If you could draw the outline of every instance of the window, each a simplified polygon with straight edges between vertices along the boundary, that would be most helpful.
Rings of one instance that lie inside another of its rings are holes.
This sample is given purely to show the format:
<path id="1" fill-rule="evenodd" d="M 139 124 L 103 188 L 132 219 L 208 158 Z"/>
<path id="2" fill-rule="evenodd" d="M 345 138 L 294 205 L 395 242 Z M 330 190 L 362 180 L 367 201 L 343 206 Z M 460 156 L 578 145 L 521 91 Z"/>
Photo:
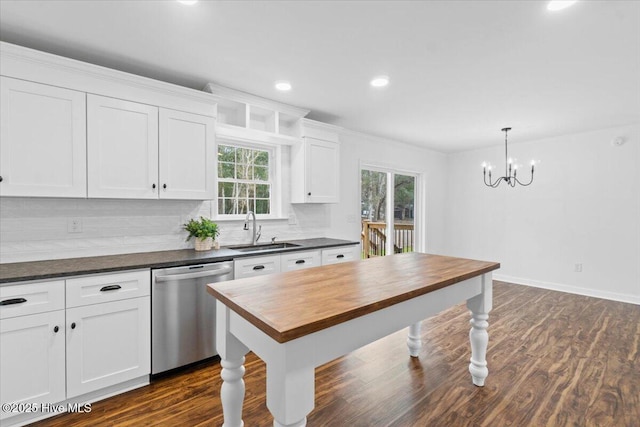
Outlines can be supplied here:
<path id="1" fill-rule="evenodd" d="M 273 211 L 273 152 L 267 149 L 254 148 L 225 144 L 218 144 L 218 215 L 242 215 L 252 210 L 256 215 L 270 215 Z"/>

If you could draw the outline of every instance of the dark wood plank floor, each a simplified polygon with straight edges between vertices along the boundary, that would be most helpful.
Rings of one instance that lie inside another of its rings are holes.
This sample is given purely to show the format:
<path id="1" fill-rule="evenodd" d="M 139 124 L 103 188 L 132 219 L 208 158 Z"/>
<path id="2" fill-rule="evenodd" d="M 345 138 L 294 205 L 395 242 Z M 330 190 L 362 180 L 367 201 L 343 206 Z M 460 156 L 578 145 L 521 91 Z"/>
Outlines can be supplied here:
<path id="1" fill-rule="evenodd" d="M 494 282 L 494 309 L 490 315 L 488 360 L 490 373 L 484 388 L 473 387 L 467 369 L 469 354 L 468 331 L 468 313 L 463 303 L 423 322 L 423 347 L 418 360 L 408 357 L 404 331 L 392 335 L 316 369 L 316 406 L 308 418 L 308 426 L 585 426 L 636 427 L 640 425 L 640 306 L 503 283 Z M 219 363 L 210 364 L 155 381 L 149 386 L 95 403 L 91 414 L 66 414 L 35 424 L 41 426 L 220 426 L 221 422 Z M 246 362 L 244 420 L 247 427 L 273 425 L 265 403 L 265 367 L 259 359 L 250 354 Z"/>

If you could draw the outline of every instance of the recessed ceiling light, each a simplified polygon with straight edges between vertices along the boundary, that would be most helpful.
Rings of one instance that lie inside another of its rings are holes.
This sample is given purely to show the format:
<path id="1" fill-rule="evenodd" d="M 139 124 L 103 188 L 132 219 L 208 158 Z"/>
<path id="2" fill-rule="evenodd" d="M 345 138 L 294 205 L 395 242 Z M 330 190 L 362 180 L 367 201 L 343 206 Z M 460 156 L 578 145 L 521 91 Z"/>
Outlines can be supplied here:
<path id="1" fill-rule="evenodd" d="M 197 0 L 176 0 L 180 3 L 184 5 L 194 5 L 199 1 Z"/>
<path id="2" fill-rule="evenodd" d="M 275 88 L 280 91 L 290 91 L 292 88 L 291 84 L 289 82 L 285 81 L 277 81 L 275 84 Z"/>
<path id="3" fill-rule="evenodd" d="M 578 1 L 576 0 L 553 0 L 548 3 L 547 8 L 550 11 L 557 11 L 562 10 L 571 6 Z"/>
<path id="4" fill-rule="evenodd" d="M 374 87 L 384 87 L 388 85 L 389 83 L 389 77 L 387 76 L 376 76 L 371 80 L 370 85 Z"/>

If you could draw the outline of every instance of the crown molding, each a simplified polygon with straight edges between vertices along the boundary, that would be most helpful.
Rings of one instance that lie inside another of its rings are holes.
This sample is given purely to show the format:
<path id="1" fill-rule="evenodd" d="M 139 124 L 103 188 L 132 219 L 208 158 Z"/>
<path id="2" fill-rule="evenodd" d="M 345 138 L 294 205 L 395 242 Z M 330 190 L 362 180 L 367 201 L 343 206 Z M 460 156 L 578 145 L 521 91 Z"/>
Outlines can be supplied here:
<path id="1" fill-rule="evenodd" d="M 302 137 L 308 137 L 339 143 L 340 141 L 340 134 L 343 132 L 343 128 L 338 126 L 316 121 L 309 119 L 300 119 L 300 131 Z"/>
<path id="2" fill-rule="evenodd" d="M 215 106 L 220 98 L 212 94 L 96 65 L 0 41 L 0 75 L 91 93 L 181 110 L 215 117 Z"/>
<path id="3" fill-rule="evenodd" d="M 311 110 L 304 109 L 279 102 L 238 90 L 227 87 L 211 82 L 204 87 L 204 91 L 215 95 L 222 99 L 226 99 L 255 106 L 266 109 L 276 111 L 299 118 L 305 117 Z"/>

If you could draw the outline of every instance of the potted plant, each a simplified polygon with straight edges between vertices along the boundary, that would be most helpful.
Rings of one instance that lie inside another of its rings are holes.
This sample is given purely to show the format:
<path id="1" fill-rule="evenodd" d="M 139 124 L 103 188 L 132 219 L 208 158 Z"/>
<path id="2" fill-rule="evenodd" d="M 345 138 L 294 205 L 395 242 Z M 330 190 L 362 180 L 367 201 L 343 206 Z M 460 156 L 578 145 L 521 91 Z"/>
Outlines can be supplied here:
<path id="1" fill-rule="evenodd" d="M 187 231 L 189 234 L 186 240 L 190 240 L 192 236 L 195 237 L 195 251 L 202 251 L 211 250 L 215 239 L 219 234 L 219 229 L 217 224 L 209 219 L 205 218 L 201 216 L 199 220 L 193 218 L 183 225 L 183 229 Z"/>

